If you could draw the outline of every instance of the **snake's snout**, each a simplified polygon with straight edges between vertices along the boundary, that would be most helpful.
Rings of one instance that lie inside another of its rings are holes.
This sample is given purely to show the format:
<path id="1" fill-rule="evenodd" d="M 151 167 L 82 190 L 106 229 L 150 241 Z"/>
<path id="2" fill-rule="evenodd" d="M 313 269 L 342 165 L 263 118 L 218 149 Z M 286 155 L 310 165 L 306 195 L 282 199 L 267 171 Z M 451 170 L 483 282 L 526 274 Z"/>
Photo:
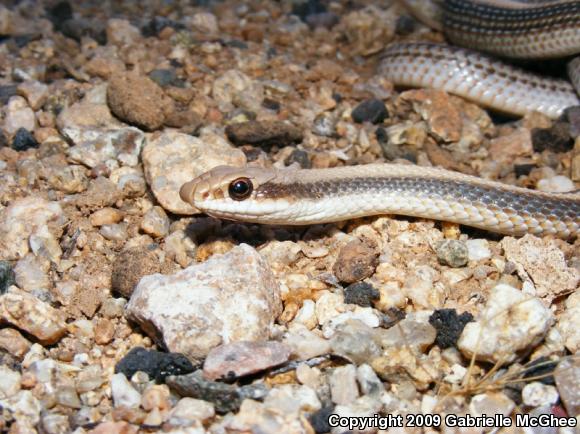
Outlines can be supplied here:
<path id="1" fill-rule="evenodd" d="M 179 194 L 181 199 L 185 202 L 191 205 L 195 206 L 195 203 L 208 198 L 210 190 L 210 186 L 208 182 L 203 178 L 206 178 L 202 175 L 182 185 Z"/>

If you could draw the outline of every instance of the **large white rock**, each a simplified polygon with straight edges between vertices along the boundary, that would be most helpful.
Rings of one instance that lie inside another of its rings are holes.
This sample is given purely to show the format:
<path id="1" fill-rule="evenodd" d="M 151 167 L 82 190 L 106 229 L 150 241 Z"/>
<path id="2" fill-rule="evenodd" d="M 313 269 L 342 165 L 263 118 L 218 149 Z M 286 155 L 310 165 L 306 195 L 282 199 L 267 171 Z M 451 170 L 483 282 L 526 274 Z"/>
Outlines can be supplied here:
<path id="1" fill-rule="evenodd" d="M 542 304 L 540 300 L 525 294 L 515 288 L 505 284 L 499 284 L 492 289 L 487 303 L 478 320 L 467 324 L 458 342 L 458 347 L 467 358 L 471 358 L 474 354 L 478 360 L 506 363 L 512 362 L 520 356 L 524 355 L 541 341 L 554 321 L 553 313 Z"/>
<path id="2" fill-rule="evenodd" d="M 221 344 L 240 341 L 266 340 L 270 338 L 270 334 L 274 321 L 282 309 L 278 285 L 268 265 L 255 249 L 243 243 L 225 254 L 214 256 L 204 263 L 192 265 L 186 269 L 172 275 L 155 274 L 141 278 L 125 310 L 130 318 L 137 322 L 153 338 L 162 343 L 172 352 L 180 352 L 193 359 L 204 358 L 211 349 Z"/>

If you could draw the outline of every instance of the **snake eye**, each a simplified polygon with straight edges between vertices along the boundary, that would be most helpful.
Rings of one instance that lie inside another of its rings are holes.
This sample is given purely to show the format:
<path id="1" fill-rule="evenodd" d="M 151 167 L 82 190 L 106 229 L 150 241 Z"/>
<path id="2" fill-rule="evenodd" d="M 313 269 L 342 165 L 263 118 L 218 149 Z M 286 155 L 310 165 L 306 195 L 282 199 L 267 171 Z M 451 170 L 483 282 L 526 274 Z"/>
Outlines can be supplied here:
<path id="1" fill-rule="evenodd" d="M 250 196 L 253 190 L 253 185 L 249 178 L 238 178 L 230 183 L 228 190 L 229 194 L 232 199 L 240 201 L 245 199 Z"/>

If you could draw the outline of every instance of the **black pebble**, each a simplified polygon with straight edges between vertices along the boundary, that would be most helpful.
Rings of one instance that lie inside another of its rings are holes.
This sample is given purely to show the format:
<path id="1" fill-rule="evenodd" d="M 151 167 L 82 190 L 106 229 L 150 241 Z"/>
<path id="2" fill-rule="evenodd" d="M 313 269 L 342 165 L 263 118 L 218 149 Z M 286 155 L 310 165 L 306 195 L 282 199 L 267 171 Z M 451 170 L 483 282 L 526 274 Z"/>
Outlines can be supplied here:
<path id="1" fill-rule="evenodd" d="M 162 87 L 172 86 L 179 87 L 185 87 L 184 82 L 177 77 L 175 70 L 171 69 L 155 69 L 149 73 L 149 78 Z"/>
<path id="2" fill-rule="evenodd" d="M 555 385 L 555 380 L 553 376 L 553 372 L 557 366 L 558 362 L 551 360 L 544 356 L 536 359 L 529 363 L 525 365 L 525 369 L 522 378 L 534 378 L 534 381 L 538 381 L 544 384 Z"/>
<path id="3" fill-rule="evenodd" d="M 164 28 L 169 27 L 179 30 L 183 29 L 186 27 L 182 24 L 167 18 L 159 16 L 156 16 L 140 29 L 143 36 L 148 37 L 153 37 L 158 35 Z"/>
<path id="4" fill-rule="evenodd" d="M 514 169 L 516 176 L 516 177 L 525 176 L 529 175 L 532 169 L 536 168 L 537 166 L 536 164 L 530 163 L 526 163 L 524 164 L 518 164 L 514 165 Z"/>
<path id="5" fill-rule="evenodd" d="M 533 148 L 535 152 L 540 152 L 547 150 L 558 153 L 562 152 L 566 152 L 572 149 L 574 145 L 574 142 L 570 136 L 570 128 L 569 123 L 558 121 L 552 125 L 552 127 L 543 129 L 539 128 L 532 129 L 531 135 Z"/>
<path id="6" fill-rule="evenodd" d="M 61 28 L 64 22 L 73 18 L 73 10 L 68 0 L 59 2 L 48 10 L 48 16 L 57 31 L 61 31 Z"/>
<path id="7" fill-rule="evenodd" d="M 308 0 L 304 2 L 295 3 L 292 9 L 292 14 L 296 15 L 302 19 L 302 21 L 306 22 L 308 16 L 325 13 L 328 11 L 326 5 L 319 0 Z"/>
<path id="8" fill-rule="evenodd" d="M 34 137 L 31 132 L 21 127 L 17 131 L 13 139 L 12 148 L 17 151 L 24 151 L 31 148 L 38 148 L 39 144 Z"/>
<path id="9" fill-rule="evenodd" d="M 395 29 L 395 34 L 403 36 L 408 35 L 412 33 L 416 29 L 417 25 L 417 21 L 408 15 L 400 15 L 396 22 Z"/>
<path id="10" fill-rule="evenodd" d="M 308 169 L 312 167 L 312 164 L 310 160 L 307 152 L 303 150 L 295 149 L 285 161 L 286 166 L 296 162 L 299 164 L 302 169 Z"/>
<path id="11" fill-rule="evenodd" d="M 308 419 L 312 427 L 317 434 L 327 433 L 331 431 L 331 427 L 329 423 L 329 417 L 334 411 L 334 407 L 327 406 L 322 408 L 316 412 L 310 415 Z"/>
<path id="12" fill-rule="evenodd" d="M 457 315 L 456 309 L 438 309 L 429 317 L 429 322 L 437 331 L 435 343 L 442 349 L 455 346 L 466 324 L 473 321 L 473 315 L 467 312 Z"/>
<path id="13" fill-rule="evenodd" d="M 128 354 L 119 361 L 115 367 L 115 373 L 122 373 L 129 379 L 138 371 L 146 372 L 150 378 L 154 379 L 158 382 L 163 382 L 168 375 L 182 375 L 190 373 L 194 371 L 195 367 L 183 354 L 177 353 L 166 353 L 153 350 L 147 350 L 141 347 L 135 347 Z"/>
<path id="14" fill-rule="evenodd" d="M 12 267 L 10 263 L 6 261 L 0 261 L 0 294 L 4 294 L 10 286 L 15 284 L 15 276 Z"/>
<path id="15" fill-rule="evenodd" d="M 262 106 L 267 109 L 277 112 L 279 112 L 281 108 L 281 104 L 277 101 L 269 98 L 265 98 L 262 103 Z"/>
<path id="16" fill-rule="evenodd" d="M 380 295 L 379 291 L 369 284 L 364 282 L 358 282 L 350 285 L 345 289 L 345 303 L 350 304 L 354 304 L 365 307 L 372 307 L 372 302 L 379 299 Z"/>
<path id="17" fill-rule="evenodd" d="M 17 89 L 17 85 L 0 85 L 0 104 L 7 104 L 8 100 L 13 96 L 16 95 Z"/>
<path id="18" fill-rule="evenodd" d="M 369 99 L 371 100 L 366 100 L 361 103 L 353 110 L 351 115 L 353 120 L 357 123 L 370 122 L 374 124 L 380 123 L 388 117 L 388 112 L 386 107 L 383 101 L 376 99 Z"/>

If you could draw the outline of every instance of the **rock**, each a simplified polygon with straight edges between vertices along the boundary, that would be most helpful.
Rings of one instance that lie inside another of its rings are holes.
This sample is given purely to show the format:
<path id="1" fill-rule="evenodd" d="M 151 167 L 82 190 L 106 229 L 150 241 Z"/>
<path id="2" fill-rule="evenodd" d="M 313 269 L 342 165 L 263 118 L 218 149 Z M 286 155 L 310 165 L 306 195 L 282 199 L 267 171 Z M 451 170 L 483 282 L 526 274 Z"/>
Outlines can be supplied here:
<path id="1" fill-rule="evenodd" d="M 525 405 L 535 407 L 546 405 L 553 405 L 558 401 L 559 397 L 556 387 L 536 381 L 526 384 L 522 390 L 522 398 Z"/>
<path id="2" fill-rule="evenodd" d="M 312 132 L 316 135 L 326 137 L 337 137 L 337 132 L 336 128 L 337 124 L 337 119 L 329 113 L 322 113 L 317 115 L 313 122 L 312 128 Z"/>
<path id="3" fill-rule="evenodd" d="M 173 101 L 165 95 L 160 87 L 148 77 L 144 76 L 140 76 L 135 73 L 121 73 L 111 77 L 107 90 L 107 101 L 110 109 L 113 114 L 123 121 L 149 131 L 156 130 L 162 126 L 167 115 L 173 111 Z"/>
<path id="4" fill-rule="evenodd" d="M 113 264 L 113 268 L 111 278 L 111 286 L 113 290 L 126 297 L 130 297 L 135 287 L 144 276 L 157 273 L 161 271 L 161 265 L 159 259 L 155 253 L 154 249 L 139 246 L 126 249 L 120 252 Z"/>
<path id="5" fill-rule="evenodd" d="M 290 348 L 280 343 L 272 341 L 256 342 L 236 342 L 219 346 L 211 350 L 205 359 L 203 368 L 204 378 L 211 380 L 224 379 L 229 381 L 241 377 L 259 372 L 279 365 L 286 362 L 289 358 L 290 354 Z"/>
<path id="6" fill-rule="evenodd" d="M 576 416 L 580 414 L 580 355 L 574 355 L 565 358 L 560 362 L 554 372 L 554 377 L 560 397 L 567 411 L 570 416 Z"/>
<path id="7" fill-rule="evenodd" d="M 12 370 L 6 366 L 0 365 L 0 399 L 4 399 L 12 397 L 20 391 L 21 373 Z"/>
<path id="8" fill-rule="evenodd" d="M 205 423 L 215 416 L 214 404 L 198 399 L 184 397 L 179 400 L 175 406 L 171 409 L 167 423 L 175 427 L 186 427 L 194 425 L 198 421 Z"/>
<path id="9" fill-rule="evenodd" d="M 148 77 L 155 82 L 155 83 L 163 88 L 169 86 L 176 86 L 180 84 L 175 69 L 155 69 L 148 74 Z"/>
<path id="10" fill-rule="evenodd" d="M 241 122 L 228 125 L 225 130 L 227 136 L 230 141 L 236 145 L 242 145 L 247 144 L 256 146 L 267 147 L 274 145 L 279 147 L 288 146 L 302 141 L 303 135 L 300 129 L 288 123 L 280 121 L 257 121 L 253 121 Z"/>
<path id="11" fill-rule="evenodd" d="M 357 369 L 357 380 L 362 394 L 371 396 L 375 397 L 379 397 L 386 390 L 384 385 L 370 365 L 366 364 L 361 364 Z"/>
<path id="12" fill-rule="evenodd" d="M 489 247 L 489 242 L 484 239 L 472 239 L 465 242 L 468 252 L 468 261 L 480 261 L 491 257 L 491 251 Z"/>
<path id="13" fill-rule="evenodd" d="M 489 392 L 487 393 L 473 396 L 469 405 L 469 413 L 474 416 L 491 415 L 497 414 L 505 416 L 509 416 L 514 409 L 515 403 L 504 394 L 500 392 Z"/>
<path id="14" fill-rule="evenodd" d="M 574 149 L 572 153 L 572 157 L 570 171 L 570 176 L 572 180 L 576 182 L 580 181 L 580 137 L 576 139 Z"/>
<path id="15" fill-rule="evenodd" d="M 204 358 L 211 349 L 221 344 L 246 340 L 263 340 L 269 338 L 273 322 L 281 312 L 280 295 L 278 285 L 267 264 L 252 247 L 242 244 L 223 255 L 215 255 L 205 262 L 193 265 L 184 270 L 169 276 L 156 275 L 144 277 L 137 286 L 126 308 L 127 315 L 148 331 L 151 337 L 163 343 L 170 351 L 183 353 L 190 359 Z"/>
<path id="16" fill-rule="evenodd" d="M 4 131 L 10 136 L 15 134 L 21 128 L 27 131 L 34 131 L 36 124 L 36 120 L 34 112 L 28 105 L 25 99 L 20 96 L 12 96 L 9 100 L 5 108 Z"/>
<path id="17" fill-rule="evenodd" d="M 570 127 L 568 123 L 565 122 L 555 121 L 551 127 L 547 128 L 532 128 L 531 135 L 534 152 L 542 152 L 545 150 L 549 150 L 553 152 L 566 152 L 572 149 L 575 144 L 570 135 Z"/>
<path id="18" fill-rule="evenodd" d="M 139 161 L 139 157 L 145 136 L 139 129 L 127 126 L 113 117 L 106 103 L 106 85 L 99 85 L 88 92 L 82 100 L 61 111 L 57 118 L 57 125 L 59 132 L 73 144 L 67 151 L 69 157 L 72 161 L 81 163 L 89 167 L 93 168 L 112 159 L 117 159 L 125 165 L 136 166 Z"/>
<path id="19" fill-rule="evenodd" d="M 308 420 L 310 424 L 314 430 L 316 434 L 324 434 L 330 432 L 332 428 L 329 423 L 329 416 L 335 413 L 333 406 L 327 406 L 322 408 L 314 413 L 308 416 Z"/>
<path id="20" fill-rule="evenodd" d="M 169 231 L 170 221 L 162 207 L 155 206 L 147 211 L 144 216 L 140 226 L 143 231 L 148 234 L 155 238 L 163 237 L 167 235 Z"/>
<path id="21" fill-rule="evenodd" d="M 295 325 L 284 337 L 284 343 L 292 349 L 292 354 L 301 360 L 306 360 L 326 354 L 331 353 L 331 347 L 329 341 L 325 339 L 301 325 Z"/>
<path id="22" fill-rule="evenodd" d="M 533 153 L 532 141 L 530 131 L 526 128 L 519 128 L 508 134 L 490 140 L 489 149 L 489 153 L 498 161 L 505 164 L 512 164 L 516 157 L 529 156 Z"/>
<path id="23" fill-rule="evenodd" d="M 288 166 L 292 165 L 297 162 L 301 169 L 310 169 L 312 166 L 309 155 L 306 151 L 295 149 L 290 155 L 284 162 Z"/>
<path id="24" fill-rule="evenodd" d="M 380 336 L 376 330 L 359 321 L 348 321 L 338 326 L 336 331 L 330 342 L 332 353 L 340 356 L 356 364 L 360 364 L 379 356 L 381 352 Z"/>
<path id="25" fill-rule="evenodd" d="M 163 382 L 167 376 L 188 374 L 194 371 L 194 367 L 188 359 L 184 355 L 177 353 L 167 353 L 151 350 L 147 350 L 141 347 L 135 347 L 120 360 L 115 367 L 115 373 L 122 373 L 129 379 L 138 371 L 147 373 L 149 377 L 158 382 Z"/>
<path id="26" fill-rule="evenodd" d="M 263 384 L 258 384 L 239 387 L 223 383 L 205 380 L 201 371 L 196 371 L 190 374 L 168 377 L 166 382 L 168 386 L 181 396 L 199 399 L 213 403 L 218 414 L 223 414 L 233 411 L 237 411 L 244 399 L 262 399 L 267 395 L 268 391 L 267 387 Z"/>
<path id="27" fill-rule="evenodd" d="M 116 373 L 111 378 L 110 385 L 111 383 L 111 393 L 113 401 L 115 407 L 121 407 L 136 408 L 140 406 L 141 402 L 141 394 L 136 390 L 122 373 Z"/>
<path id="28" fill-rule="evenodd" d="M 580 352 L 580 292 L 576 291 L 569 296 L 565 304 L 565 310 L 561 312 L 558 318 L 557 329 L 561 334 L 565 347 L 573 354 Z"/>
<path id="29" fill-rule="evenodd" d="M 580 271 L 567 265 L 564 254 L 558 247 L 556 242 L 538 238 L 532 235 L 527 235 L 519 239 L 504 237 L 500 244 L 504 251 L 506 259 L 514 263 L 519 277 L 527 284 L 526 286 L 532 290 L 534 295 L 550 301 L 561 294 L 567 293 L 575 290 L 580 280 Z"/>
<path id="30" fill-rule="evenodd" d="M 29 351 L 32 344 L 16 330 L 11 328 L 2 328 L 0 331 L 0 348 L 6 350 L 10 354 L 14 356 L 19 359 L 22 359 L 25 355 Z"/>
<path id="31" fill-rule="evenodd" d="M 417 315 L 410 315 L 403 319 L 396 325 L 386 330 L 382 329 L 378 330 L 380 343 L 384 349 L 396 348 L 400 348 L 404 347 L 414 349 L 420 352 L 424 352 L 435 342 L 436 336 L 436 331 L 434 327 L 428 323 L 426 318 L 421 317 Z"/>
<path id="32" fill-rule="evenodd" d="M 21 199 L 16 199 L 7 207 L 0 211 L 0 259 L 11 260 L 19 259 L 28 253 L 31 247 L 42 244 L 51 260 L 58 260 L 62 252 L 57 240 L 66 221 L 63 211 L 58 202 L 51 202 L 36 196 L 28 196 Z"/>
<path id="33" fill-rule="evenodd" d="M 460 316 L 455 309 L 440 309 L 433 312 L 433 313 L 429 318 L 429 323 L 436 329 L 437 333 L 435 343 L 442 349 L 456 346 L 457 341 L 461 335 L 466 324 L 473 321 L 473 316 L 468 312 L 463 312 Z"/>
<path id="34" fill-rule="evenodd" d="M 371 276 L 374 272 L 379 262 L 377 250 L 366 243 L 358 240 L 354 240 L 343 246 L 339 252 L 337 259 L 333 266 L 333 272 L 339 281 L 347 283 L 353 283 L 364 279 Z"/>
<path id="35" fill-rule="evenodd" d="M 138 28 L 132 25 L 128 20 L 112 18 L 107 21 L 106 33 L 107 41 L 110 44 L 116 45 L 121 47 L 125 45 L 132 45 L 138 43 L 141 38 L 141 34 Z"/>
<path id="36" fill-rule="evenodd" d="M 0 85 L 0 104 L 5 105 L 7 104 L 11 97 L 16 95 L 17 93 L 17 85 L 7 84 L 5 85 Z"/>
<path id="37" fill-rule="evenodd" d="M 468 249 L 464 241 L 448 239 L 446 240 L 442 240 L 437 243 L 435 249 L 439 263 L 445 265 L 456 268 L 465 266 L 468 261 Z"/>
<path id="38" fill-rule="evenodd" d="M 94 212 L 89 218 L 89 222 L 94 226 L 99 227 L 104 225 L 117 223 L 123 219 L 123 213 L 117 209 L 108 207 L 102 208 Z"/>
<path id="39" fill-rule="evenodd" d="M 232 69 L 225 72 L 215 79 L 212 88 L 212 97 L 218 104 L 220 111 L 227 112 L 231 110 L 235 105 L 254 111 L 260 110 L 264 96 L 264 90 L 263 85 L 247 76 L 242 72 L 236 69 Z"/>
<path id="40" fill-rule="evenodd" d="M 538 181 L 537 185 L 537 189 L 543 191 L 547 192 L 562 193 L 571 192 L 577 189 L 576 188 L 575 185 L 570 178 L 561 175 L 557 175 L 549 178 L 545 178 Z"/>
<path id="41" fill-rule="evenodd" d="M 49 90 L 48 86 L 41 82 L 32 80 L 33 81 L 26 81 L 18 85 L 17 89 L 17 93 L 22 96 L 26 98 L 31 109 L 35 111 L 40 109 L 46 101 L 49 94 Z"/>
<path id="42" fill-rule="evenodd" d="M 14 150 L 19 151 L 24 151 L 32 148 L 36 148 L 40 145 L 36 140 L 31 132 L 22 127 L 17 130 L 15 134 L 11 145 Z"/>
<path id="43" fill-rule="evenodd" d="M 175 132 L 166 132 L 155 138 L 150 138 L 144 148 L 142 154 L 144 169 L 147 181 L 159 203 L 168 211 L 178 214 L 193 214 L 199 212 L 190 205 L 182 201 L 178 194 L 182 185 L 214 167 L 220 165 L 243 166 L 247 160 L 242 151 L 233 148 L 224 140 L 218 136 L 208 134 L 199 138 Z M 166 157 L 171 154 L 171 158 Z"/>
<path id="44" fill-rule="evenodd" d="M 420 265 L 409 269 L 402 288 L 402 291 L 409 300 L 416 306 L 431 309 L 440 306 L 442 302 L 441 297 L 435 286 L 435 281 L 438 275 L 437 271 L 428 265 Z"/>
<path id="45" fill-rule="evenodd" d="M 217 17 L 213 14 L 209 12 L 199 12 L 189 16 L 187 20 L 189 25 L 196 31 L 204 34 L 217 35 L 219 31 L 219 26 Z"/>
<path id="46" fill-rule="evenodd" d="M 15 275 L 13 269 L 11 265 L 8 261 L 0 261 L 0 295 L 4 294 L 10 286 L 15 284 Z"/>
<path id="47" fill-rule="evenodd" d="M 363 396 L 348 405 L 337 405 L 334 410 L 334 414 L 338 415 L 341 419 L 354 421 L 371 420 L 374 416 L 380 412 L 383 406 L 380 400 L 369 396 Z M 344 433 L 344 427 L 336 427 L 330 431 L 333 434 Z M 353 432 L 368 432 L 368 430 L 362 430 L 360 425 L 355 428 Z"/>
<path id="48" fill-rule="evenodd" d="M 3 411 L 10 412 L 16 421 L 28 421 L 33 426 L 39 422 L 40 418 L 40 413 L 42 409 L 42 403 L 28 390 L 22 390 L 15 395 L 6 399 L 0 399 L 0 405 L 3 409 Z M 34 432 L 29 430 L 25 432 Z"/>
<path id="49" fill-rule="evenodd" d="M 376 99 L 372 99 L 368 100 L 365 100 L 352 110 L 351 116 L 354 122 L 358 123 L 369 122 L 373 124 L 378 124 L 384 121 L 389 115 L 386 107 L 383 101 Z"/>
<path id="50" fill-rule="evenodd" d="M 57 342 L 66 333 L 67 329 L 62 314 L 57 310 L 32 295 L 12 286 L 0 298 L 0 321 L 11 324 L 24 331 L 34 336 L 43 344 L 52 344 Z"/>
<path id="51" fill-rule="evenodd" d="M 89 180 L 85 174 L 85 167 L 78 165 L 68 165 L 63 167 L 52 167 L 46 168 L 46 178 L 51 187 L 59 191 L 69 194 L 83 192 L 88 188 Z"/>
<path id="52" fill-rule="evenodd" d="M 32 293 L 36 291 L 47 291 L 52 285 L 48 273 L 50 265 L 46 260 L 44 261 L 29 253 L 18 261 L 14 267 L 15 281 L 19 288 L 27 292 Z"/>
<path id="53" fill-rule="evenodd" d="M 544 337 L 553 322 L 553 315 L 550 310 L 545 307 L 539 299 L 525 295 L 517 289 L 505 284 L 499 284 L 492 289 L 486 305 L 476 322 L 471 322 L 466 325 L 458 342 L 458 347 L 465 357 L 470 358 L 475 355 L 476 359 L 481 361 L 508 363 L 512 362 L 533 349 Z"/>
<path id="54" fill-rule="evenodd" d="M 372 307 L 374 301 L 378 300 L 380 297 L 379 291 L 369 284 L 364 282 L 360 282 L 349 285 L 345 290 L 345 297 L 344 302 L 347 304 L 354 304 L 365 307 Z"/>

